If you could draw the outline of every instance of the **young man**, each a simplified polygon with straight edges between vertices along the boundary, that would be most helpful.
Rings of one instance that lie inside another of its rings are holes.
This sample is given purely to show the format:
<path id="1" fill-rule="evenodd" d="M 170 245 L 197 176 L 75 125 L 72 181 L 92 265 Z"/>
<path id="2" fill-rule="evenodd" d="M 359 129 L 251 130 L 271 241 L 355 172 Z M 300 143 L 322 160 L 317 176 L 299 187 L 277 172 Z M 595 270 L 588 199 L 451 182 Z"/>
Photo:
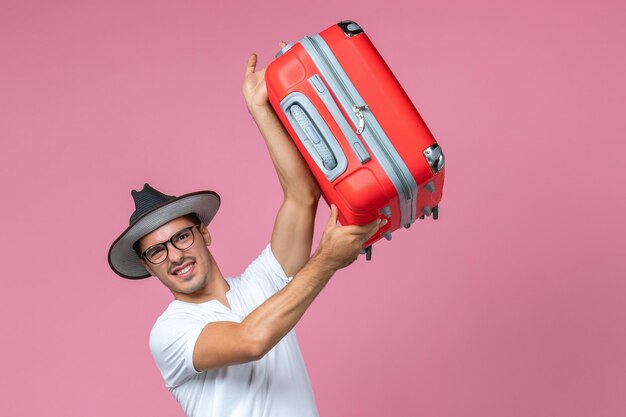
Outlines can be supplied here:
<path id="1" fill-rule="evenodd" d="M 109 252 L 109 263 L 116 273 L 126 278 L 137 279 L 155 276 L 173 293 L 174 300 L 157 320 L 150 335 L 150 348 L 167 386 L 189 417 L 228 416 L 306 417 L 318 415 L 306 370 L 293 328 L 336 270 L 348 265 L 356 259 L 362 246 L 383 224 L 380 219 L 365 226 L 337 226 L 337 208 L 332 205 L 330 218 L 314 255 L 310 257 L 315 214 L 320 194 L 318 185 L 268 102 L 263 70 L 256 71 L 256 54 L 247 62 L 243 90 L 249 111 L 265 140 L 284 192 L 284 199 L 277 215 L 270 243 L 239 278 L 224 277 L 209 249 L 211 237 L 206 228 L 219 208 L 219 196 L 209 190 L 176 197 L 164 195 L 146 184 L 140 192 L 132 191 L 136 207 L 129 226 L 113 244 Z"/>

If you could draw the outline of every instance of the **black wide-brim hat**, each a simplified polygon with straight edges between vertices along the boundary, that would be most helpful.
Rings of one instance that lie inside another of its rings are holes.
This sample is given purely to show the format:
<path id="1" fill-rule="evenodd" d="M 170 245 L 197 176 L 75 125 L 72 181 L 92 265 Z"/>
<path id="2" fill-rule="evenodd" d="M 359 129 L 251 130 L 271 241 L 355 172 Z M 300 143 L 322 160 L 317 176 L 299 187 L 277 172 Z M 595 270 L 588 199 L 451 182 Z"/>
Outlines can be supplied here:
<path id="1" fill-rule="evenodd" d="M 109 265 L 115 273 L 124 278 L 131 279 L 143 279 L 151 275 L 145 268 L 133 247 L 134 243 L 146 235 L 172 220 L 194 212 L 205 226 L 210 223 L 220 206 L 220 198 L 218 194 L 212 191 L 201 191 L 183 195 L 178 197 L 166 195 L 152 188 L 149 184 L 145 184 L 141 191 L 131 191 L 135 204 L 135 212 L 130 216 L 129 226 L 114 242 L 110 248 L 108 255 Z"/>

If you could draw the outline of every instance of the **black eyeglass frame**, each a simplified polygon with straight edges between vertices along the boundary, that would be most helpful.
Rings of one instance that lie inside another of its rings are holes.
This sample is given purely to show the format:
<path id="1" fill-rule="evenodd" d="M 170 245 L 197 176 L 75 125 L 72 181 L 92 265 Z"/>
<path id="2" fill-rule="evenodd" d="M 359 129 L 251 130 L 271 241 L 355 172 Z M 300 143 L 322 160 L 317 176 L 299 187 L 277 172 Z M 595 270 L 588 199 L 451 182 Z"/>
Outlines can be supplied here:
<path id="1" fill-rule="evenodd" d="M 150 263 L 154 265 L 158 265 L 163 263 L 167 260 L 169 255 L 169 250 L 167 244 L 168 242 L 175 248 L 182 251 L 190 248 L 195 242 L 195 235 L 192 229 L 195 227 L 199 228 L 200 224 L 195 224 L 188 227 L 182 229 L 175 233 L 166 241 L 154 244 L 149 247 L 141 253 L 140 257 L 144 259 Z M 165 249 L 166 254 L 162 261 L 156 262 L 151 261 L 146 255 L 149 250 L 161 244 Z M 174 243 L 173 239 L 181 233 L 187 230 L 191 231 L 192 239 L 190 244 L 184 248 L 180 248 Z"/>

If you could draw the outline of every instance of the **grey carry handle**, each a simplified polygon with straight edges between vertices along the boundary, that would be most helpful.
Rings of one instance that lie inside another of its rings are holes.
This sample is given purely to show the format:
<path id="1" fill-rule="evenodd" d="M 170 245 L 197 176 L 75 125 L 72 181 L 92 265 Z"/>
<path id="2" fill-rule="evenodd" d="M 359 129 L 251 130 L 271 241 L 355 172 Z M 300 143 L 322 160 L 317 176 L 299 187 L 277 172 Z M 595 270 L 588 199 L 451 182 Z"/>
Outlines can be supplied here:
<path id="1" fill-rule="evenodd" d="M 283 111 L 297 135 L 297 139 L 303 144 L 309 154 L 329 181 L 333 181 L 347 169 L 347 159 L 339 143 L 315 107 L 305 95 L 299 92 L 293 92 L 283 99 L 280 104 Z"/>
<path id="2" fill-rule="evenodd" d="M 309 117 L 299 104 L 293 104 L 289 109 L 292 116 L 306 135 L 309 141 L 322 160 L 322 165 L 326 170 L 330 171 L 337 166 L 337 161 L 333 153 L 325 139 L 321 135 Z"/>

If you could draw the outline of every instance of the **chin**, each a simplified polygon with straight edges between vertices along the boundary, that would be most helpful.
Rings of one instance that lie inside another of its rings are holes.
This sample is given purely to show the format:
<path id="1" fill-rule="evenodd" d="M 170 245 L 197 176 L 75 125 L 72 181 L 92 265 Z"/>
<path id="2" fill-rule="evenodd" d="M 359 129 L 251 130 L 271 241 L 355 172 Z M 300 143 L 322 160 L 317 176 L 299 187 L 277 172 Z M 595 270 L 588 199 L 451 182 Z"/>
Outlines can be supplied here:
<path id="1" fill-rule="evenodd" d="M 206 286 L 208 281 L 205 274 L 204 276 L 195 277 L 191 277 L 188 282 L 184 283 L 187 285 L 183 285 L 181 289 L 180 287 L 177 292 L 183 293 L 184 294 L 191 295 L 197 292 L 204 290 Z"/>

